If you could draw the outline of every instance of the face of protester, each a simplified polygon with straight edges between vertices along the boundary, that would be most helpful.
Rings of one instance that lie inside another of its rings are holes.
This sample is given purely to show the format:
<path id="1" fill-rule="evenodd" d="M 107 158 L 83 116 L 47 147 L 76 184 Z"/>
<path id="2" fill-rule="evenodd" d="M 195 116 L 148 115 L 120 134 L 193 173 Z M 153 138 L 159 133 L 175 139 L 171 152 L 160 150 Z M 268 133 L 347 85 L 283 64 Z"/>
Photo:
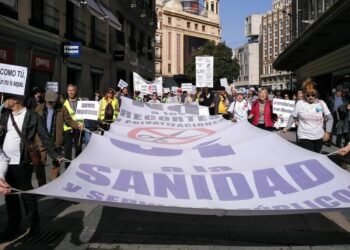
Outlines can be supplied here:
<path id="1" fill-rule="evenodd" d="M 153 94 L 152 96 L 152 100 L 155 100 L 153 101 L 157 100 L 157 95 Z"/>
<path id="2" fill-rule="evenodd" d="M 268 95 L 267 91 L 265 90 L 261 90 L 259 93 L 259 100 L 261 101 L 265 101 L 267 99 Z"/>
<path id="3" fill-rule="evenodd" d="M 304 99 L 303 98 L 303 92 L 302 91 L 298 91 L 297 95 L 297 99 L 300 100 Z"/>
<path id="4" fill-rule="evenodd" d="M 284 97 L 285 100 L 289 100 L 290 99 L 288 94 L 285 94 Z"/>
<path id="5" fill-rule="evenodd" d="M 243 99 L 243 94 L 239 93 L 241 94 L 237 94 L 236 98 L 238 102 L 241 102 Z"/>
<path id="6" fill-rule="evenodd" d="M 75 99 L 77 95 L 77 88 L 73 86 L 69 86 L 67 89 L 67 92 L 69 99 Z"/>
<path id="7" fill-rule="evenodd" d="M 122 91 L 123 95 L 127 95 L 128 93 L 128 89 L 127 88 L 123 88 Z"/>
<path id="8" fill-rule="evenodd" d="M 4 103 L 4 107 L 11 110 L 14 108 L 17 103 L 18 102 L 14 99 L 8 98 L 10 99 L 7 99 Z"/>
<path id="9" fill-rule="evenodd" d="M 107 91 L 106 96 L 109 100 L 110 99 L 113 98 L 114 94 L 114 92 L 110 90 L 111 91 Z"/>
<path id="10" fill-rule="evenodd" d="M 313 91 L 309 91 L 311 92 L 306 92 L 305 95 L 306 101 L 311 104 L 312 102 L 313 104 L 316 98 L 316 93 Z"/>
<path id="11" fill-rule="evenodd" d="M 338 90 L 336 92 L 336 96 L 339 97 L 343 96 L 342 95 L 342 91 Z"/>
<path id="12" fill-rule="evenodd" d="M 219 94 L 222 96 L 224 96 L 226 92 L 225 90 L 219 90 Z"/>

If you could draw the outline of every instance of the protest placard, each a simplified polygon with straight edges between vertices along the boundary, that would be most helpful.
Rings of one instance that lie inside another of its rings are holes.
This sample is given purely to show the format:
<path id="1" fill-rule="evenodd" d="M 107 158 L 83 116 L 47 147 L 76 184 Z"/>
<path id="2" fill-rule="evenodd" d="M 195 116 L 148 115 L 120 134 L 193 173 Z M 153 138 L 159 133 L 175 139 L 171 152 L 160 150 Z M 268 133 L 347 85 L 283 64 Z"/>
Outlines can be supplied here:
<path id="1" fill-rule="evenodd" d="M 58 82 L 46 82 L 46 90 L 51 90 L 57 93 L 58 91 Z"/>
<path id="2" fill-rule="evenodd" d="M 182 91 L 185 91 L 189 94 L 193 93 L 192 92 L 192 83 L 182 83 L 181 86 Z"/>
<path id="3" fill-rule="evenodd" d="M 16 66 L 17 65 L 4 64 L 0 63 L 0 92 L 4 93 L 8 93 L 18 95 L 24 95 L 26 83 L 27 75 L 27 69 L 26 67 Z"/>
<path id="4" fill-rule="evenodd" d="M 225 87 L 229 87 L 228 86 L 227 78 L 221 78 L 220 81 L 221 86 Z"/>
<path id="5" fill-rule="evenodd" d="M 294 109 L 295 105 L 295 101 L 291 100 L 287 100 L 274 98 L 273 101 L 273 113 L 274 113 L 278 116 L 278 120 L 275 122 L 274 126 L 277 128 L 282 128 L 287 126 L 288 120 L 291 114 Z M 293 127 L 295 126 L 293 123 Z"/>
<path id="6" fill-rule="evenodd" d="M 99 108 L 99 102 L 97 101 L 78 101 L 77 106 L 76 115 L 77 119 L 81 120 L 85 119 L 92 120 L 98 120 Z"/>
<path id="7" fill-rule="evenodd" d="M 121 79 L 120 79 L 118 83 L 118 87 L 121 89 L 126 88 L 128 87 L 128 83 Z"/>
<path id="8" fill-rule="evenodd" d="M 199 87 L 206 87 L 213 88 L 214 65 L 214 58 L 211 56 L 197 56 L 196 59 L 196 86 Z"/>

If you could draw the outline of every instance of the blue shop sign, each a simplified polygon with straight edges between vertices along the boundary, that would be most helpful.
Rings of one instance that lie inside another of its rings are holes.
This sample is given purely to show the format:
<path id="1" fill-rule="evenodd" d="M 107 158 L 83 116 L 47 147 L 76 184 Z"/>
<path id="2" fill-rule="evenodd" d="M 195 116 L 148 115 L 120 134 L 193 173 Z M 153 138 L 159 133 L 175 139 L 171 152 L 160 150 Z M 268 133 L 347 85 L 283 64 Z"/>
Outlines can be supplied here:
<path id="1" fill-rule="evenodd" d="M 65 42 L 67 43 L 63 43 L 63 53 L 64 57 L 73 58 L 80 58 L 81 54 L 81 42 Z"/>

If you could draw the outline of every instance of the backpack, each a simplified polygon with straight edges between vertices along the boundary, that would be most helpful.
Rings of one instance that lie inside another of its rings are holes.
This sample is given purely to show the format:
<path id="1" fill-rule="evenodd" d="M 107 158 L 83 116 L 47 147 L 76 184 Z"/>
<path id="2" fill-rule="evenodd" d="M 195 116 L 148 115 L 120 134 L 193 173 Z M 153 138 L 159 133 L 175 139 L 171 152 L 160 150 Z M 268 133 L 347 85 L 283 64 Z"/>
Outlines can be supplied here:
<path id="1" fill-rule="evenodd" d="M 108 103 L 105 109 L 104 121 L 105 120 L 113 120 L 114 113 L 114 109 L 111 103 Z"/>

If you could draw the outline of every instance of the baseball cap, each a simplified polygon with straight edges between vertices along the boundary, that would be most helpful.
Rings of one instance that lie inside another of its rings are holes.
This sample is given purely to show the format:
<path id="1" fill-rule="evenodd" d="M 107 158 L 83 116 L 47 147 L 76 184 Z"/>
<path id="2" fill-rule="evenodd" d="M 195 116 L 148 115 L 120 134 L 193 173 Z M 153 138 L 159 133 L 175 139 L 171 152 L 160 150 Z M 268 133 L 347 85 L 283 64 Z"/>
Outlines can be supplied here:
<path id="1" fill-rule="evenodd" d="M 57 100 L 58 96 L 57 93 L 51 90 L 47 90 L 45 94 L 45 101 L 52 102 L 58 101 Z"/>

